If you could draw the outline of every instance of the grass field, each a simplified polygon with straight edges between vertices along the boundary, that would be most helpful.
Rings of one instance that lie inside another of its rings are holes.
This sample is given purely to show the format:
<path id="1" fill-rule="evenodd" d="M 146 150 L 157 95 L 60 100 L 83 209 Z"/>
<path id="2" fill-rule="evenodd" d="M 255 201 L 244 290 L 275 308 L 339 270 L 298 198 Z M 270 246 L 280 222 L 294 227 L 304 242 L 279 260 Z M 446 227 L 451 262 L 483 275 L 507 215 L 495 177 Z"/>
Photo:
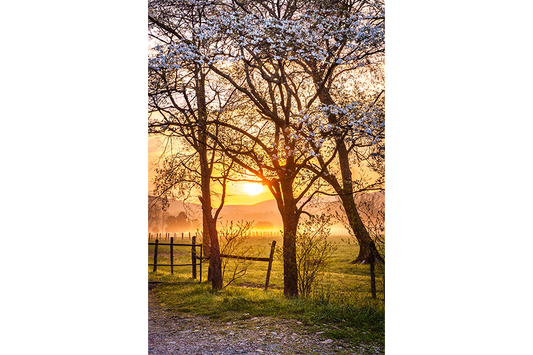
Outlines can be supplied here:
<path id="1" fill-rule="evenodd" d="M 370 343 L 384 347 L 384 289 L 382 268 L 377 267 L 377 300 L 371 298 L 369 265 L 356 265 L 348 263 L 358 255 L 358 245 L 345 243 L 346 236 L 333 236 L 329 238 L 337 247 L 329 264 L 321 275 L 310 298 L 286 299 L 283 295 L 283 264 L 277 253 L 274 258 L 268 291 L 264 292 L 264 287 L 268 262 L 252 262 L 245 275 L 220 292 L 213 293 L 207 280 L 207 262 L 203 263 L 202 283 L 194 283 L 200 280 L 191 278 L 191 266 L 181 267 L 174 267 L 174 274 L 170 274 L 170 267 L 158 267 L 157 272 L 152 272 L 153 267 L 149 265 L 149 281 L 159 281 L 163 282 L 155 291 L 166 306 L 180 312 L 207 315 L 214 318 L 233 319 L 241 317 L 270 316 L 297 319 L 313 327 L 320 327 L 325 324 L 336 325 L 326 333 L 333 338 L 342 338 L 349 341 Z M 282 245 L 282 237 L 252 237 L 248 242 L 261 257 L 268 257 L 272 240 L 276 240 L 278 246 Z M 191 263 L 191 247 L 174 247 L 174 263 Z M 158 246 L 158 263 L 170 263 L 169 246 Z M 153 263 L 153 246 L 149 246 L 149 263 Z M 185 238 L 185 243 L 191 242 Z M 182 242 L 180 237 L 177 242 Z"/>

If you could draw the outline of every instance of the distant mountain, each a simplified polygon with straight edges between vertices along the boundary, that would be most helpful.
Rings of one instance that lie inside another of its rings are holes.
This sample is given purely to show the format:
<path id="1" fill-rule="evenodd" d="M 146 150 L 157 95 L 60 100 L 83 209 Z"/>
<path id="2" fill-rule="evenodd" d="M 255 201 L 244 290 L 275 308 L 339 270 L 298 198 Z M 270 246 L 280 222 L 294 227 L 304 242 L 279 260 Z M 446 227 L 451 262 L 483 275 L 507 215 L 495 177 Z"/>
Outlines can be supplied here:
<path id="1" fill-rule="evenodd" d="M 220 214 L 221 222 L 230 221 L 238 221 L 242 220 L 260 222 L 269 222 L 273 224 L 275 229 L 280 229 L 282 226 L 282 220 L 277 207 L 276 201 L 272 199 L 251 205 L 225 205 Z"/>
<path id="2" fill-rule="evenodd" d="M 219 217 L 222 223 L 229 221 L 242 221 L 269 222 L 273 224 L 275 230 L 282 229 L 282 220 L 278 210 L 276 201 L 273 199 L 250 205 L 225 205 L 222 210 Z M 198 225 L 201 225 L 201 206 L 198 204 L 174 200 L 169 200 L 170 206 L 167 211 L 170 215 L 177 215 L 181 212 L 185 212 L 190 220 L 196 220 Z M 329 211 L 331 214 L 337 212 L 342 214 L 341 204 L 336 196 L 315 198 L 306 208 L 310 213 L 319 213 Z M 380 209 L 384 206 L 385 196 L 383 191 L 360 194 L 355 197 L 356 203 L 362 203 L 366 202 L 369 205 L 376 206 Z M 337 223 L 331 228 L 343 229 L 342 223 Z M 366 218 L 362 212 L 361 217 L 365 222 Z"/>
<path id="3" fill-rule="evenodd" d="M 277 230 L 282 227 L 282 221 L 275 200 L 268 200 L 252 205 L 224 205 L 224 206 L 219 216 L 221 222 L 234 221 L 234 222 L 243 220 L 247 221 L 264 222 L 271 222 Z M 172 215 L 177 215 L 181 212 L 185 212 L 190 220 L 201 220 L 201 206 L 197 204 L 174 200 L 169 200 L 170 205 L 166 212 Z"/>

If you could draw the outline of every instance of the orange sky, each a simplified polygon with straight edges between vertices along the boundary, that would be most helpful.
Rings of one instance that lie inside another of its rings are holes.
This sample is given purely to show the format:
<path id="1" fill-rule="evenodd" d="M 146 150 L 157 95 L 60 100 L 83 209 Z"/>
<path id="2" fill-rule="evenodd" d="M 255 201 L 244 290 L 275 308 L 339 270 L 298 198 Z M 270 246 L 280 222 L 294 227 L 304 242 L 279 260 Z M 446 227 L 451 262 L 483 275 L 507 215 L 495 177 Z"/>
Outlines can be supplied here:
<path id="1" fill-rule="evenodd" d="M 266 187 L 262 186 L 262 192 L 257 194 L 251 195 L 246 193 L 246 183 L 232 183 L 228 185 L 227 190 L 226 204 L 231 205 L 252 205 L 266 200 L 273 199 L 272 195 Z M 148 137 L 148 144 L 149 157 L 148 168 L 148 192 L 151 194 L 153 187 L 152 181 L 154 176 L 154 166 L 153 162 L 156 161 L 159 156 L 162 148 L 158 146 L 158 138 L 154 137 Z M 378 174 L 368 171 L 369 176 L 376 178 Z M 353 178 L 357 178 L 358 175 L 356 171 L 353 171 Z M 217 201 L 213 201 L 214 205 L 218 203 Z"/>
<path id="2" fill-rule="evenodd" d="M 249 205 L 255 204 L 273 198 L 271 194 L 266 187 L 263 186 L 263 192 L 257 194 L 251 195 L 245 192 L 246 187 L 244 183 L 232 183 L 228 185 L 228 190 L 226 200 L 226 204 Z M 158 156 L 160 155 L 161 149 L 158 145 L 158 139 L 154 137 L 148 137 L 148 151 L 149 155 L 148 168 L 148 190 L 149 195 L 153 189 L 152 181 L 155 175 L 153 162 L 157 160 Z"/>

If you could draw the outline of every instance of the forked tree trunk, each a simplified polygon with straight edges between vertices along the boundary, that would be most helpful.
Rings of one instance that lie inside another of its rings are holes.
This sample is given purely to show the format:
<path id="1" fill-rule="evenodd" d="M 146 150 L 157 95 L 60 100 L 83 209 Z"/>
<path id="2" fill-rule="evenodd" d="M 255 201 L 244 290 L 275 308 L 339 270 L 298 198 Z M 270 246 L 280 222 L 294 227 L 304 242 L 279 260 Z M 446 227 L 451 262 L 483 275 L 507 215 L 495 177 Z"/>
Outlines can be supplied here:
<path id="1" fill-rule="evenodd" d="M 211 183 L 211 169 L 207 155 L 208 150 L 207 147 L 207 111 L 205 91 L 205 75 L 200 69 L 197 73 L 197 92 L 199 133 L 198 131 L 198 151 L 200 160 L 201 180 L 201 195 L 200 200 L 202 205 L 202 209 L 204 221 L 207 226 L 204 230 L 208 232 L 210 242 L 209 271 L 209 277 L 211 281 L 213 290 L 221 290 L 223 286 L 220 252 L 216 222 L 212 216 L 211 193 L 210 185 Z"/>

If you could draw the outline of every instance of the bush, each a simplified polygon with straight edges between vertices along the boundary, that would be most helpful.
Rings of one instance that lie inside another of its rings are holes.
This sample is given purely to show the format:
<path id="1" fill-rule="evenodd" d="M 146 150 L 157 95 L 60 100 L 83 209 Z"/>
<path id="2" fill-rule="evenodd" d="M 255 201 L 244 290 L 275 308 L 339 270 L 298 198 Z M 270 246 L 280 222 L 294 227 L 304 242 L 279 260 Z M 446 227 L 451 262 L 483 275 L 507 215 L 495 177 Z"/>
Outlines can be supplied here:
<path id="1" fill-rule="evenodd" d="M 233 221 L 231 221 L 222 226 L 218 231 L 220 240 L 220 250 L 221 254 L 242 256 L 256 256 L 256 252 L 247 242 L 250 236 L 250 233 L 253 227 L 253 222 L 245 221 L 238 222 L 234 225 Z M 243 277 L 246 273 L 253 261 L 247 260 L 227 258 L 222 258 L 222 273 L 225 284 L 224 287 L 226 287 L 238 279 Z"/>
<path id="2" fill-rule="evenodd" d="M 335 245 L 327 240 L 330 234 L 330 227 L 332 224 L 329 216 L 325 214 L 319 215 L 310 215 L 303 219 L 300 223 L 297 235 L 296 244 L 297 251 L 296 253 L 298 272 L 298 290 L 300 295 L 307 297 L 311 294 L 313 288 L 316 283 L 318 275 L 324 270 L 330 260 L 332 254 L 336 249 Z"/>

